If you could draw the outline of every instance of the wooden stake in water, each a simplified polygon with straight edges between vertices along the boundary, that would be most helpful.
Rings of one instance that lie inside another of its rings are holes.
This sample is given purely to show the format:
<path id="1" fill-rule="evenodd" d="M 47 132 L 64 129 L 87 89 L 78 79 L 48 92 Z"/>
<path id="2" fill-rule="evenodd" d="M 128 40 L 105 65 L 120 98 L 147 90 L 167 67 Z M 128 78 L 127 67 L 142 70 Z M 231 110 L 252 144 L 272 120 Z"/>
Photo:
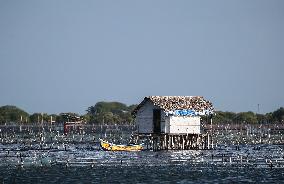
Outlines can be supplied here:
<path id="1" fill-rule="evenodd" d="M 210 149 L 210 137 L 208 133 L 207 135 L 208 139 L 207 140 L 207 148 Z"/>
<path id="2" fill-rule="evenodd" d="M 212 123 L 213 125 L 212 117 L 211 115 L 210 119 L 211 129 L 211 142 L 212 140 L 211 145 L 212 150 L 214 146 L 213 141 L 213 127 Z"/>

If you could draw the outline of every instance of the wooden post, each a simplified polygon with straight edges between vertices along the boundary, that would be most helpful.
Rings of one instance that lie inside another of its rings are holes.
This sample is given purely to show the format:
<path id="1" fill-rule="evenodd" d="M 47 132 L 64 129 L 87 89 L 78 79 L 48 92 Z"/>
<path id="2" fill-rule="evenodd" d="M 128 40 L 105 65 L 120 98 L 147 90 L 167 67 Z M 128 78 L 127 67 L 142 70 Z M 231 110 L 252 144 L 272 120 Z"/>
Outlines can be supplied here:
<path id="1" fill-rule="evenodd" d="M 192 148 L 195 149 L 196 147 L 196 140 L 194 134 L 193 137 L 193 144 Z"/>
<path id="2" fill-rule="evenodd" d="M 208 137 L 207 142 L 207 149 L 210 149 L 210 137 L 208 133 L 207 135 L 207 139 Z"/>
<path id="3" fill-rule="evenodd" d="M 180 135 L 179 138 L 179 149 L 182 149 L 182 135 Z"/>
<path id="4" fill-rule="evenodd" d="M 197 145 L 196 149 L 200 149 L 200 135 L 197 135 Z"/>
<path id="5" fill-rule="evenodd" d="M 171 149 L 173 149 L 174 145 L 174 137 L 175 136 L 171 135 Z"/>
<path id="6" fill-rule="evenodd" d="M 203 134 L 202 139 L 202 148 L 204 151 L 205 147 L 205 136 Z"/>
<path id="7" fill-rule="evenodd" d="M 147 135 L 146 147 L 147 145 L 147 150 L 149 150 L 149 137 Z"/>
<path id="8" fill-rule="evenodd" d="M 164 141 L 163 145 L 164 143 L 163 149 L 167 149 L 166 148 L 167 137 L 165 133 L 164 138 L 164 139 L 163 143 Z"/>
<path id="9" fill-rule="evenodd" d="M 165 134 L 165 149 L 168 150 L 168 136 L 169 135 Z"/>
<path id="10" fill-rule="evenodd" d="M 210 116 L 211 132 L 211 140 L 212 141 L 211 144 L 212 142 L 211 146 L 212 150 L 214 146 L 213 143 L 213 125 L 212 116 Z"/>
<path id="11" fill-rule="evenodd" d="M 181 138 L 181 142 L 182 150 L 184 150 L 184 145 L 185 141 L 184 140 L 184 136 L 182 134 Z"/>

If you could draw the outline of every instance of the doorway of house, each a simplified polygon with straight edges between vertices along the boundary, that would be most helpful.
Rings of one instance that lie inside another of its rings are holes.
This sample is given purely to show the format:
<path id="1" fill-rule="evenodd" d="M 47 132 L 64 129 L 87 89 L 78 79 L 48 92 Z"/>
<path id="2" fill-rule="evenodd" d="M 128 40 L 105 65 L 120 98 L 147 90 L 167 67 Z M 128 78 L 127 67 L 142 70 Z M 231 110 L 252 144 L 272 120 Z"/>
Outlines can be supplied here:
<path id="1" fill-rule="evenodd" d="M 154 109 L 153 112 L 153 132 L 156 133 L 160 133 L 161 131 L 161 110 L 159 109 Z"/>

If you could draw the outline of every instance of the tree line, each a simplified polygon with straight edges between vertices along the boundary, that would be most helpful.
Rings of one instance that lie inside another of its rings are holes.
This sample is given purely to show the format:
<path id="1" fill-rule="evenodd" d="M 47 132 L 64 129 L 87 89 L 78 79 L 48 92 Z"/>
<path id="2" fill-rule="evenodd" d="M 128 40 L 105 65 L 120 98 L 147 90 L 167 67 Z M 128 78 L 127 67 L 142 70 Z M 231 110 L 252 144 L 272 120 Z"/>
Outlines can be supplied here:
<path id="1" fill-rule="evenodd" d="M 284 122 L 284 108 L 282 107 L 280 107 L 280 108 L 272 112 L 271 112 L 264 114 L 260 114 L 252 112 L 252 111 L 236 113 L 234 112 L 228 112 L 216 111 L 214 116 L 213 117 L 213 122 L 216 123 L 253 123 L 251 124 L 260 123 L 279 123 Z"/>
<path id="2" fill-rule="evenodd" d="M 15 123 L 60 123 L 74 121 L 80 121 L 92 124 L 133 124 L 133 118 L 131 113 L 137 105 L 132 105 L 128 106 L 125 104 L 118 102 L 99 102 L 94 105 L 87 108 L 85 114 L 81 115 L 77 113 L 71 112 L 66 112 L 57 114 L 37 113 L 30 114 L 16 106 L 8 105 L 0 107 L 0 124 Z"/>
<path id="3" fill-rule="evenodd" d="M 60 123 L 70 121 L 82 121 L 91 124 L 133 124 L 133 117 L 131 113 L 137 105 L 128 105 L 118 102 L 99 102 L 94 105 L 87 108 L 85 114 L 81 115 L 71 112 L 55 114 L 40 113 L 36 113 L 30 114 L 19 108 L 15 106 L 8 105 L 0 107 L 0 124 L 11 123 Z M 213 117 L 213 123 L 279 123 L 284 121 L 284 108 L 282 107 L 270 113 L 262 114 L 258 114 L 250 111 L 248 112 L 242 112 L 238 113 L 232 112 L 216 111 Z"/>

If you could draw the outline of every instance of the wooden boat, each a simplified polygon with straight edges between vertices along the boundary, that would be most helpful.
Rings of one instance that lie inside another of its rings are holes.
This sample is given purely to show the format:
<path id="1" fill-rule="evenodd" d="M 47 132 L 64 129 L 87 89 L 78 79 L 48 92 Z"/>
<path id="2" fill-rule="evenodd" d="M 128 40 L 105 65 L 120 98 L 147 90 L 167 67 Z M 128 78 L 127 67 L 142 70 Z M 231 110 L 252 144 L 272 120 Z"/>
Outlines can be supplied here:
<path id="1" fill-rule="evenodd" d="M 103 150 L 108 151 L 140 151 L 144 148 L 140 145 L 118 145 L 110 143 L 106 142 L 108 141 L 100 140 L 100 145 Z"/>

